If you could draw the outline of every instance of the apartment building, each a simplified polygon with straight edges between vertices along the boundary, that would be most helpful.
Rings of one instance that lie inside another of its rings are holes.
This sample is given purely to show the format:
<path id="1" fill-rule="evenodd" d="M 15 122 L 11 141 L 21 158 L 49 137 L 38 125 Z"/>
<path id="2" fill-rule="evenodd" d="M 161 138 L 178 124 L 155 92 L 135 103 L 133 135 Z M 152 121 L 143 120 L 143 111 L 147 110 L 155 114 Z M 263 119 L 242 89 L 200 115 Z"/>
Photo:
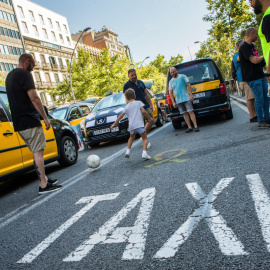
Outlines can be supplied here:
<path id="1" fill-rule="evenodd" d="M 36 65 L 33 74 L 34 80 L 38 91 L 39 91 L 43 104 L 48 105 L 52 105 L 54 100 L 52 98 L 45 89 L 54 89 L 62 81 L 67 78 L 68 67 L 74 46 L 71 37 L 66 17 L 63 16 L 28 0 L 13 0 L 14 9 L 25 47 L 25 51 L 32 54 L 36 62 Z"/>
<path id="2" fill-rule="evenodd" d="M 23 44 L 19 30 L 16 18 L 12 4 L 11 0 L 0 0 L 0 74 L 2 77 L 6 77 L 7 73 L 13 69 L 17 67 L 19 57 L 24 51 Z"/>
<path id="3" fill-rule="evenodd" d="M 124 55 L 126 50 L 126 48 L 123 44 L 123 43 L 118 40 L 118 35 L 114 31 L 110 29 L 105 28 L 98 32 L 92 31 L 94 32 L 87 32 L 83 33 L 82 37 L 80 42 L 86 45 L 97 48 L 101 50 L 105 48 L 109 50 L 111 55 L 119 54 L 120 55 Z M 72 39 L 76 42 L 81 33 L 77 33 L 72 35 Z"/>

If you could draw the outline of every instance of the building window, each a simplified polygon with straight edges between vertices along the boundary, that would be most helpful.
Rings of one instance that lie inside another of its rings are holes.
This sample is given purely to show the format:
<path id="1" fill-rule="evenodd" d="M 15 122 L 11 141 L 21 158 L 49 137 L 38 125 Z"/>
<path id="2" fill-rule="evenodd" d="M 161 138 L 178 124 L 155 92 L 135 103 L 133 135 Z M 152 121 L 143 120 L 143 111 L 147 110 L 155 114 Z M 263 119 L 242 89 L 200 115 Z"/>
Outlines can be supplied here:
<path id="1" fill-rule="evenodd" d="M 52 82 L 51 81 L 49 73 L 44 73 L 46 82 L 48 83 Z"/>
<path id="2" fill-rule="evenodd" d="M 36 82 L 41 82 L 41 80 L 39 72 L 34 72 L 34 75 Z"/>
<path id="3" fill-rule="evenodd" d="M 41 63 L 46 63 L 45 56 L 41 54 L 40 53 L 40 57 Z"/>
<path id="4" fill-rule="evenodd" d="M 38 30 L 37 26 L 33 25 L 33 28 L 35 36 L 39 36 Z"/>
<path id="5" fill-rule="evenodd" d="M 56 21 L 57 28 L 60 32 L 61 30 L 61 29 L 60 25 L 58 21 Z"/>
<path id="6" fill-rule="evenodd" d="M 43 29 L 43 35 L 45 39 L 48 39 L 48 37 L 46 29 L 43 28 L 42 31 Z"/>
<path id="7" fill-rule="evenodd" d="M 45 25 L 43 17 L 40 13 L 39 15 L 39 19 L 41 24 L 44 25 Z"/>
<path id="8" fill-rule="evenodd" d="M 28 28 L 26 22 L 22 22 L 23 29 L 24 33 L 28 33 L 27 34 L 29 33 Z"/>
<path id="9" fill-rule="evenodd" d="M 35 19 L 33 11 L 29 10 L 29 12 L 30 18 L 32 22 L 35 22 Z"/>
<path id="10" fill-rule="evenodd" d="M 65 33 L 68 34 L 67 24 L 66 26 L 64 23 L 63 27 L 64 25 Z"/>
<path id="11" fill-rule="evenodd" d="M 55 68 L 57 66 L 55 57 L 50 56 L 49 59 L 49 63 L 50 61 L 51 68 Z"/>
<path id="12" fill-rule="evenodd" d="M 53 27 L 52 21 L 49 17 L 48 19 L 49 25 L 52 29 Z"/>
<path id="13" fill-rule="evenodd" d="M 61 58 L 58 58 L 58 60 L 60 68 L 63 68 L 63 63 Z"/>
<path id="14" fill-rule="evenodd" d="M 68 45 L 71 45 L 70 38 L 68 36 L 67 39 Z"/>
<path id="15" fill-rule="evenodd" d="M 24 11 L 23 13 L 23 8 L 20 6 L 18 6 L 19 12 L 19 14 L 21 18 L 25 18 Z"/>
<path id="16" fill-rule="evenodd" d="M 59 77 L 57 73 L 54 73 L 55 82 L 58 83 L 59 83 Z"/>
<path id="17" fill-rule="evenodd" d="M 59 37 L 62 44 L 64 44 L 64 40 L 62 34 L 59 34 Z"/>
<path id="18" fill-rule="evenodd" d="M 55 33 L 52 31 L 51 30 L 53 41 L 57 41 Z"/>

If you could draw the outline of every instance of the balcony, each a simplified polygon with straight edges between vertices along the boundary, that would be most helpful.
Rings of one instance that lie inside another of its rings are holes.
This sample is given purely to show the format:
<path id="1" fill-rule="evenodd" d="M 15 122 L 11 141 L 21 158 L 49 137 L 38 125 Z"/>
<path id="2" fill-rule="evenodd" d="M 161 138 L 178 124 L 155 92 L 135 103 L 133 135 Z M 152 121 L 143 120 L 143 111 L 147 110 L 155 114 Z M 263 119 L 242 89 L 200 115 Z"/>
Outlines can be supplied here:
<path id="1" fill-rule="evenodd" d="M 51 68 L 49 64 L 47 63 L 42 63 L 42 68 L 45 70 L 50 70 Z"/>
<path id="2" fill-rule="evenodd" d="M 36 85 L 37 89 L 45 89 L 49 86 L 47 86 L 47 82 L 43 81 L 39 81 L 41 82 L 36 82 Z"/>
<path id="3" fill-rule="evenodd" d="M 35 69 L 42 69 L 42 66 L 40 62 L 36 61 L 35 62 Z"/>
<path id="4" fill-rule="evenodd" d="M 57 88 L 59 83 L 53 82 L 47 82 L 47 87 L 50 88 Z"/>
<path id="5" fill-rule="evenodd" d="M 67 72 L 68 70 L 67 66 L 61 66 L 60 69 L 61 67 L 61 72 Z"/>
<path id="6" fill-rule="evenodd" d="M 60 71 L 60 69 L 58 65 L 56 64 L 51 64 L 53 72 L 54 71 Z"/>

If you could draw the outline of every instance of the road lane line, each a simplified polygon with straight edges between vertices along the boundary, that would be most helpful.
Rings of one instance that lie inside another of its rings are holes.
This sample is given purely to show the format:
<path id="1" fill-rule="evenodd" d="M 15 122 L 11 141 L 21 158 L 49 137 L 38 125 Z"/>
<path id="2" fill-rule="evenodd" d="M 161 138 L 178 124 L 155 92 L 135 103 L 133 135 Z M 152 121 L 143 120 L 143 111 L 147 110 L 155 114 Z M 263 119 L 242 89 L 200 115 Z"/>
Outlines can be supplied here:
<path id="1" fill-rule="evenodd" d="M 267 246 L 268 251 L 270 252 L 270 200 L 269 195 L 267 191 L 264 186 L 259 174 L 251 174 L 253 175 L 248 175 L 246 176 L 251 192 L 253 200 L 254 200 L 256 212 L 261 226 L 262 234 Z"/>
<path id="2" fill-rule="evenodd" d="M 239 107 L 246 112 L 249 113 L 247 107 L 240 103 L 236 101 L 232 100 L 231 101 L 231 102 Z"/>
<path id="3" fill-rule="evenodd" d="M 134 198 L 128 203 L 116 214 L 102 226 L 76 249 L 76 250 L 68 255 L 63 261 L 68 262 L 80 261 L 98 244 L 127 243 L 128 243 L 123 254 L 122 259 L 125 260 L 134 260 L 143 259 L 146 241 L 147 233 L 149 225 L 150 219 L 150 215 L 152 211 L 156 189 L 154 188 L 149 188 L 142 191 Z M 118 224 L 135 208 L 141 201 L 141 205 L 136 220 L 133 227 L 117 227 Z"/>
<path id="4" fill-rule="evenodd" d="M 70 227 L 76 222 L 85 214 L 99 202 L 102 201 L 113 200 L 117 198 L 117 196 L 121 193 L 111 193 L 113 194 L 98 195 L 80 199 L 76 204 L 87 203 L 87 205 L 80 210 L 80 211 L 75 214 L 68 220 L 52 233 L 44 240 L 28 253 L 21 259 L 16 263 L 30 263 L 35 259 L 46 249 L 59 237 Z"/>
<path id="5" fill-rule="evenodd" d="M 234 178 L 223 178 L 216 186 L 207 196 L 205 194 L 197 183 L 192 183 L 186 184 L 186 186 L 194 198 L 199 201 L 200 207 L 192 213 L 184 224 L 180 226 L 178 230 L 173 234 L 156 254 L 153 258 L 161 259 L 174 257 L 178 250 L 180 246 L 184 244 L 191 234 L 193 230 L 197 227 L 201 220 L 205 219 L 210 229 L 218 243 L 220 249 L 223 254 L 229 256 L 244 255 L 248 255 L 248 253 L 244 251 L 244 247 L 240 241 L 237 238 L 231 229 L 227 226 L 226 222 L 222 217 L 219 212 L 214 209 L 213 204 L 219 194 L 232 182 Z"/>
<path id="6" fill-rule="evenodd" d="M 43 198 L 42 197 L 45 195 L 42 195 L 41 199 L 37 202 L 20 212 L 6 220 L 0 223 L 0 229 L 1 229 L 6 226 L 12 222 L 25 215 L 37 207 L 41 205 L 60 193 L 64 191 L 74 184 L 75 184 L 87 175 L 88 175 L 94 171 L 96 170 L 86 169 L 77 175 L 69 179 L 62 183 L 63 187 L 63 188 L 57 191 L 47 195 Z M 102 160 L 101 159 L 101 164 L 97 170 L 101 168 L 110 162 L 118 157 L 126 151 L 126 147 L 125 147 L 112 155 Z M 153 136 L 160 131 L 164 129 L 170 125 L 170 123 L 168 123 L 163 126 L 155 130 L 148 134 L 148 138 L 152 137 Z M 133 144 L 133 146 L 137 146 L 137 145 L 142 143 L 142 141 L 140 140 L 136 140 Z M 18 209 L 13 212 L 17 211 Z"/>

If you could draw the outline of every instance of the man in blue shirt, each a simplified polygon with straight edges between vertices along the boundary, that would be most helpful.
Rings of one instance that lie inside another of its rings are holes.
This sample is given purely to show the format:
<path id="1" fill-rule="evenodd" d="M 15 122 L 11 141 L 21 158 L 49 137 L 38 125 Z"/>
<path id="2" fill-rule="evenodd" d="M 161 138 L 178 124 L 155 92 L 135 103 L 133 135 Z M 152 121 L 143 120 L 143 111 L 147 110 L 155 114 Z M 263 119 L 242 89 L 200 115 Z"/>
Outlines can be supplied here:
<path id="1" fill-rule="evenodd" d="M 254 104 L 255 100 L 254 94 L 253 93 L 250 87 L 247 83 L 243 81 L 242 77 L 242 73 L 240 65 L 239 49 L 241 45 L 242 45 L 244 41 L 243 40 L 239 40 L 236 45 L 237 45 L 237 50 L 238 50 L 233 57 L 233 60 L 234 66 L 237 72 L 237 78 L 239 85 L 240 90 L 245 94 L 247 103 L 247 107 L 250 115 L 250 122 L 257 122 L 257 116 Z"/>
<path id="2" fill-rule="evenodd" d="M 186 131 L 186 133 L 192 132 L 193 130 L 191 124 L 190 117 L 194 125 L 194 131 L 198 133 L 199 129 L 197 125 L 196 117 L 193 111 L 193 107 L 192 102 L 194 100 L 192 92 L 191 85 L 188 79 L 185 75 L 181 74 L 178 74 L 176 69 L 177 68 L 173 67 L 169 69 L 172 76 L 172 78 L 169 83 L 169 91 L 170 95 L 174 108 L 178 108 L 180 112 L 180 114 L 183 114 L 184 119 L 188 127 Z"/>

